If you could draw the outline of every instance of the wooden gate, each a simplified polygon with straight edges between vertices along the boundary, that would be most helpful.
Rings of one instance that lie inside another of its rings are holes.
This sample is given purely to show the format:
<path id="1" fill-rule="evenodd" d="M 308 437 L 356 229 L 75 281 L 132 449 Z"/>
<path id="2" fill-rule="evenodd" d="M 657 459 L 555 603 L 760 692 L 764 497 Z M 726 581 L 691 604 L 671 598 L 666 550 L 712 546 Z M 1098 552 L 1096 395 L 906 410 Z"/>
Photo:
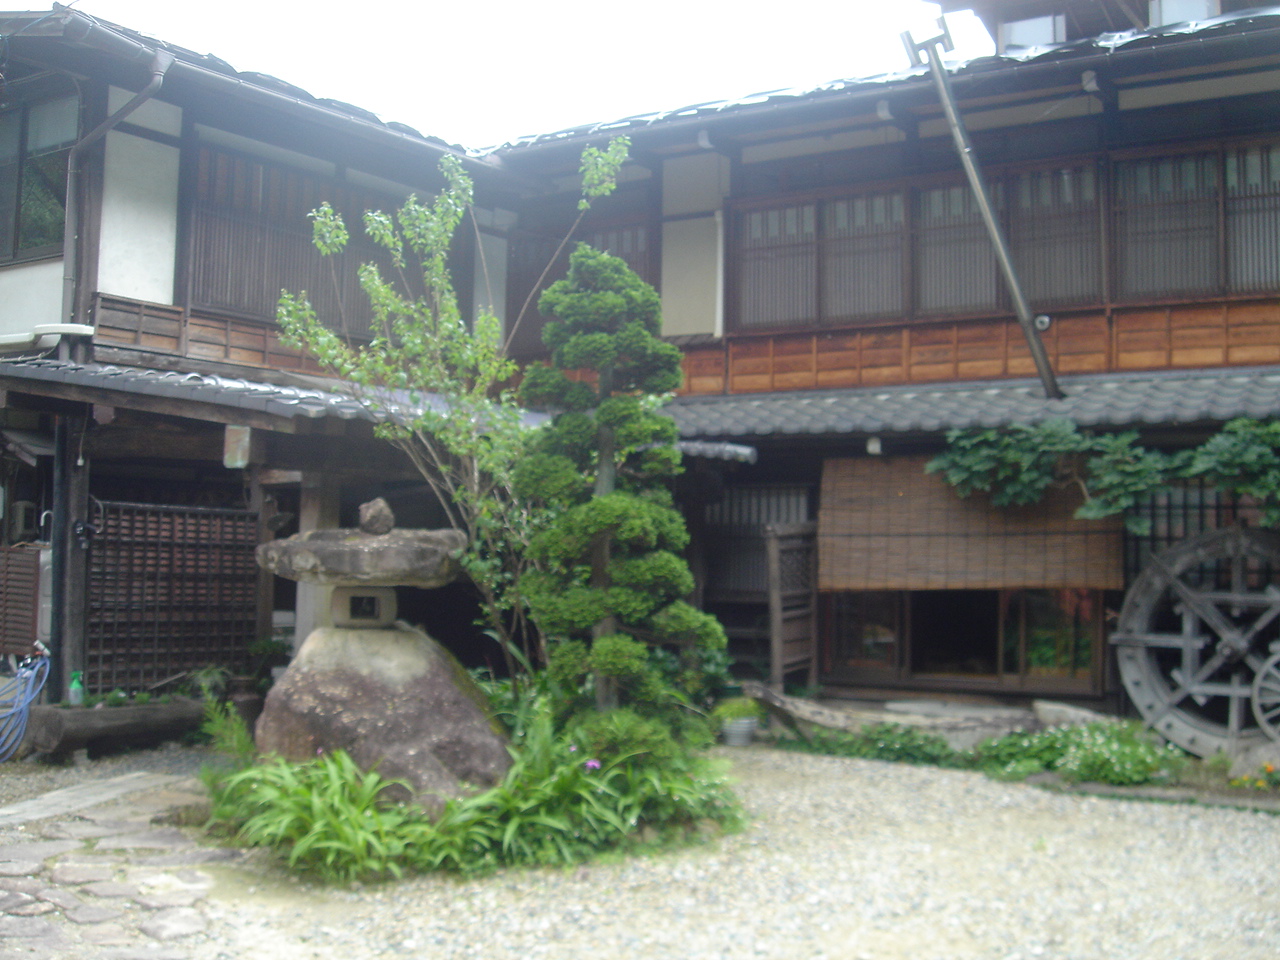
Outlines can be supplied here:
<path id="1" fill-rule="evenodd" d="M 258 535 L 258 516 L 251 511 L 94 501 L 93 521 L 97 529 L 90 552 L 88 622 L 86 628 L 85 686 L 89 691 L 104 692 L 119 688 L 133 692 L 186 671 L 217 664 L 238 672 L 248 666 L 249 646 L 256 634 L 258 570 L 254 556 Z"/>

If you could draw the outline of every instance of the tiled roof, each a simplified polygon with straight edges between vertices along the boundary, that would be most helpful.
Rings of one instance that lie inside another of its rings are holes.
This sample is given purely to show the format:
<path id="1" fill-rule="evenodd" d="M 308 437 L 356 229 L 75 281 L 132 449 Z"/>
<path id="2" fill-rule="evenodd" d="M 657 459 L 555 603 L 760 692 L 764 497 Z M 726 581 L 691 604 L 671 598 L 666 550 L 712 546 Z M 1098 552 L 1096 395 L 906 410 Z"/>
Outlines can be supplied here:
<path id="1" fill-rule="evenodd" d="M 312 419 L 330 416 L 342 419 L 375 419 L 359 401 L 333 392 L 296 386 L 287 386 L 211 375 L 166 371 L 92 363 L 83 364 L 51 359 L 0 362 L 0 382 L 38 382 L 109 391 L 249 410 L 279 417 Z"/>
<path id="2" fill-rule="evenodd" d="M 992 428 L 1064 417 L 1083 427 L 1114 428 L 1223 422 L 1236 417 L 1266 418 L 1280 416 L 1280 367 L 1168 373 L 1060 377 L 1064 399 L 1046 400 L 1038 381 L 995 381 L 826 391 L 677 398 L 664 409 L 676 420 L 682 437 L 689 439 L 727 439 L 777 436 L 936 433 L 955 428 Z"/>
<path id="3" fill-rule="evenodd" d="M 637 132 L 681 120 L 706 120 L 755 108 L 773 109 L 864 90 L 873 90 L 927 78 L 928 68 L 923 66 L 896 72 L 834 80 L 811 88 L 786 88 L 752 94 L 738 99 L 693 104 L 674 109 L 625 117 L 516 139 L 491 150 L 501 154 L 528 147 L 604 135 L 615 136 Z M 987 74 L 1004 69 L 1016 69 L 1025 64 L 1087 58 L 1133 48 L 1158 48 L 1191 37 L 1198 40 L 1275 25 L 1280 21 L 1280 6 L 1261 6 L 1227 14 L 1215 18 L 1105 34 L 1066 43 L 1012 49 L 999 56 L 985 56 L 966 61 L 948 60 L 949 71 L 958 78 L 970 74 Z"/>

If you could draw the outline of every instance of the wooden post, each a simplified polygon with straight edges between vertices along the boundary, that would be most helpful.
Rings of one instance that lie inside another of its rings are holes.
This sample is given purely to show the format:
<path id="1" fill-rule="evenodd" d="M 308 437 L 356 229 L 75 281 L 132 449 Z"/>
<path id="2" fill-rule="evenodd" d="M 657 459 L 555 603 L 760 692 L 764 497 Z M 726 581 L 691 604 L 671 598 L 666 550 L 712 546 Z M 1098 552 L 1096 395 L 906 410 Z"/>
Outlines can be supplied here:
<path id="1" fill-rule="evenodd" d="M 783 610 L 780 544 L 777 530 L 772 526 L 765 527 L 769 629 L 770 672 L 770 688 L 781 694 L 784 688 L 785 667 L 783 661 Z"/>
<path id="2" fill-rule="evenodd" d="M 92 532 L 88 515 L 88 462 L 84 459 L 82 441 L 86 424 L 84 417 L 58 415 L 55 420 L 53 487 L 53 516 L 50 533 L 52 554 L 51 623 L 52 668 L 48 686 L 48 697 L 61 700 L 65 694 L 73 672 L 85 668 L 85 620 L 87 608 L 88 574 L 87 561 Z"/>

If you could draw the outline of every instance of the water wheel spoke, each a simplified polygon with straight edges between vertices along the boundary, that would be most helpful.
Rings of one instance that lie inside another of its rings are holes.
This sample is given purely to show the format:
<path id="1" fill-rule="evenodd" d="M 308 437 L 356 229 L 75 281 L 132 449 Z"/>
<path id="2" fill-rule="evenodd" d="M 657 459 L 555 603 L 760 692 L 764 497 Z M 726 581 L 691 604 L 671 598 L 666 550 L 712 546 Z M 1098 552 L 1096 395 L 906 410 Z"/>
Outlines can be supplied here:
<path id="1" fill-rule="evenodd" d="M 1271 606 L 1261 615 L 1256 619 L 1243 636 L 1241 643 L 1251 645 L 1253 640 L 1268 626 L 1280 616 L 1280 602 L 1273 602 Z"/>
<path id="2" fill-rule="evenodd" d="M 1178 573 L 1171 569 L 1158 555 L 1151 559 L 1152 566 L 1164 573 L 1169 586 L 1188 607 L 1221 639 L 1227 639 L 1237 632 L 1234 627 L 1207 596 L 1194 590 L 1182 580 Z"/>
<path id="3" fill-rule="evenodd" d="M 1153 725 L 1162 719 L 1188 696 L 1197 695 L 1202 692 L 1197 688 L 1228 660 L 1228 650 L 1219 650 L 1188 680 L 1178 680 L 1178 684 L 1154 716 L 1148 718 L 1148 722 Z"/>

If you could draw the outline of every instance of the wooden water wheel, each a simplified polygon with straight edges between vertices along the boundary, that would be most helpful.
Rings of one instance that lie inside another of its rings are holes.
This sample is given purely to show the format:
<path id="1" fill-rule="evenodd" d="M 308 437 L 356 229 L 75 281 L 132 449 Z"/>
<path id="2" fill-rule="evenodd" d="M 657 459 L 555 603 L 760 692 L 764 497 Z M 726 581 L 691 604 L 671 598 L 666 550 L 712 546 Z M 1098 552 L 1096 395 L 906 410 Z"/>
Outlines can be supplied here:
<path id="1" fill-rule="evenodd" d="M 1207 533 L 1181 543 L 1153 557 L 1127 592 L 1112 643 L 1117 644 L 1120 675 L 1129 695 L 1147 723 L 1172 742 L 1203 758 L 1221 751 L 1233 755 L 1269 737 L 1280 739 L 1280 535 L 1268 531 L 1231 528 Z"/>

